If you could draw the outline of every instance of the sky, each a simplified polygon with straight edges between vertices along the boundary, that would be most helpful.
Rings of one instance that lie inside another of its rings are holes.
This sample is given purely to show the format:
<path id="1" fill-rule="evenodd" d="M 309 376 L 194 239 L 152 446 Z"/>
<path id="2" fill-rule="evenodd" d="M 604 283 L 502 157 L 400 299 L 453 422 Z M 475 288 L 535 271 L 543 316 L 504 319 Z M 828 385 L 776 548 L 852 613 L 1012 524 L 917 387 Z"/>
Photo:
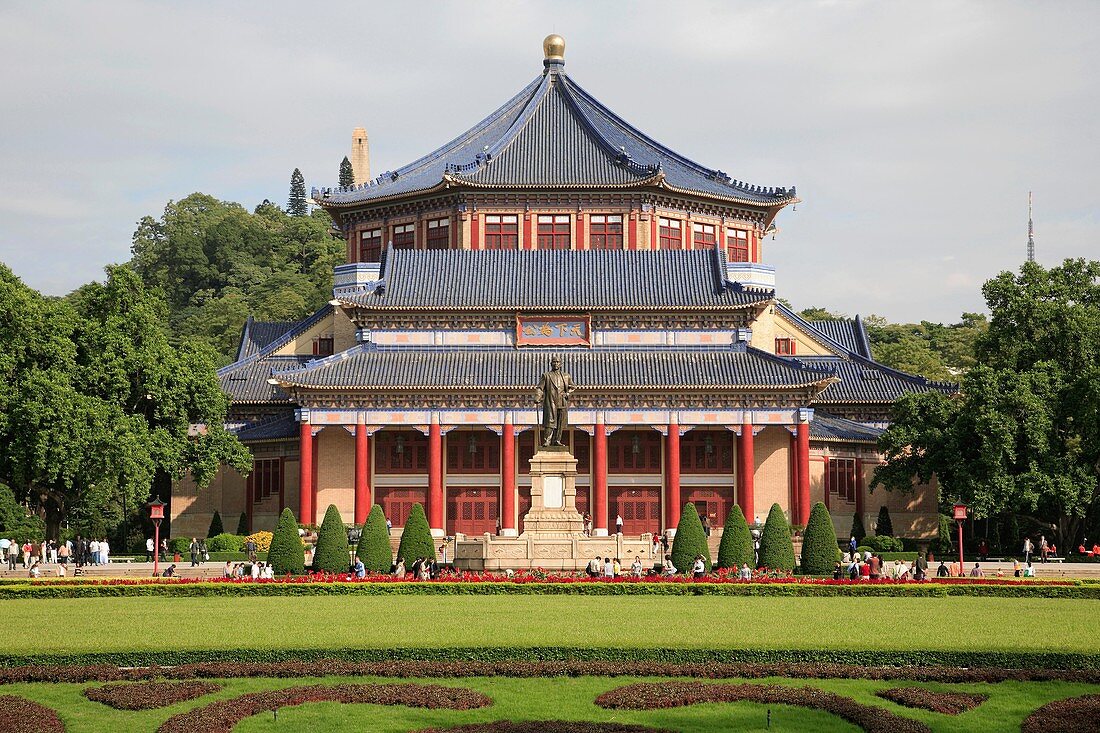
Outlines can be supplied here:
<path id="1" fill-rule="evenodd" d="M 776 267 L 778 292 L 799 308 L 818 306 L 851 315 L 879 314 L 895 321 L 957 321 L 962 312 L 982 311 L 981 282 L 1025 260 L 1028 190 L 1034 190 L 1037 261 L 1049 267 L 1068 257 L 1100 258 L 1100 145 L 1099 2 L 984 2 L 595 2 L 415 2 L 233 2 L 0 3 L 0 259 L 33 288 L 62 295 L 128 258 L 134 225 L 144 215 L 159 216 L 167 202 L 199 191 L 252 208 L 265 198 L 285 204 L 292 169 L 301 168 L 309 186 L 334 185 L 355 126 L 369 130 L 373 174 L 408 164 L 477 122 L 542 72 L 542 39 L 552 31 L 566 37 L 566 73 L 610 108 L 668 147 L 741 180 L 765 186 L 796 186 L 803 203 L 780 214 L 778 238 L 765 241 L 764 260 Z"/>

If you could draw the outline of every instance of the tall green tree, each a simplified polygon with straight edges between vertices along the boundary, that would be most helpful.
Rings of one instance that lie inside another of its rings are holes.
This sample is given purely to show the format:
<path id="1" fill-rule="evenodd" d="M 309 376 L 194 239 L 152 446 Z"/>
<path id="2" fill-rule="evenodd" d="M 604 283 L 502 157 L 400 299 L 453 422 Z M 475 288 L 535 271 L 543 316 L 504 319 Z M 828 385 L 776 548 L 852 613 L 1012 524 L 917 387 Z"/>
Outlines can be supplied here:
<path id="1" fill-rule="evenodd" d="M 292 216 L 296 216 L 303 217 L 308 215 L 308 206 L 305 183 L 304 177 L 299 169 L 295 168 L 291 175 L 289 195 L 287 209 L 288 213 Z"/>
<path id="2" fill-rule="evenodd" d="M 1017 274 L 1005 272 L 987 282 L 982 289 L 991 314 L 987 330 L 977 341 L 977 365 L 966 373 L 957 396 L 931 393 L 907 395 L 895 405 L 892 425 L 879 440 L 887 461 L 876 470 L 876 483 L 892 490 L 911 490 L 913 475 L 923 482 L 938 477 L 944 505 L 959 501 L 968 504 L 977 518 L 1017 514 L 1029 520 L 1035 529 L 1050 532 L 1061 546 L 1072 546 L 1087 528 L 1100 520 L 1100 262 L 1078 259 L 1047 270 L 1036 263 L 1026 263 Z"/>
<path id="3" fill-rule="evenodd" d="M 345 156 L 341 162 L 339 169 L 339 185 L 342 187 L 349 187 L 354 185 L 354 173 L 352 165 L 349 159 Z"/>

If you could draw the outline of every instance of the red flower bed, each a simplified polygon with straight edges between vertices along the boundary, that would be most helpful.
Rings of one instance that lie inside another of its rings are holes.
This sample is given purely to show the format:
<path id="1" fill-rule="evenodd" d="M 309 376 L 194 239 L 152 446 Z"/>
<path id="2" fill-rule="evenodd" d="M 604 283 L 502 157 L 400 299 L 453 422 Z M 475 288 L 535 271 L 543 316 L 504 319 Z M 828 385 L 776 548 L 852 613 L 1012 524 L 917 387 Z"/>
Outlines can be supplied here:
<path id="1" fill-rule="evenodd" d="M 500 721 L 470 724 L 446 728 L 429 728 L 420 730 L 416 733 L 675 733 L 670 730 L 637 725 L 602 722 L 552 721 Z"/>
<path id="2" fill-rule="evenodd" d="M 1055 701 L 1042 706 L 1027 717 L 1021 727 L 1021 733 L 1094 733 L 1100 730 L 1100 693 Z"/>
<path id="3" fill-rule="evenodd" d="M 896 715 L 882 708 L 862 704 L 850 698 L 811 687 L 796 688 L 777 685 L 732 684 L 710 684 L 694 682 L 676 682 L 672 683 L 642 683 L 621 687 L 599 695 L 595 701 L 598 706 L 611 709 L 646 710 L 680 707 L 709 702 L 748 702 L 790 705 L 826 711 L 851 723 L 870 733 L 930 733 L 930 728 L 923 723 Z"/>
<path id="4" fill-rule="evenodd" d="M 180 681 L 178 682 L 147 682 L 110 684 L 99 687 L 87 687 L 82 693 L 90 700 L 102 703 L 116 709 L 125 710 L 142 710 L 166 707 L 184 701 L 195 699 L 222 689 L 221 684 L 197 681 Z"/>
<path id="5" fill-rule="evenodd" d="M 7 733 L 64 733 L 65 727 L 55 711 L 40 704 L 21 697 L 9 695 L 0 695 L 0 731 Z"/>
<path id="6" fill-rule="evenodd" d="M 903 706 L 918 709 L 949 715 L 957 715 L 975 708 L 988 699 L 988 695 L 977 693 L 947 692 L 934 691 L 919 687 L 901 687 L 877 691 L 877 696 Z"/>
<path id="7" fill-rule="evenodd" d="M 334 686 L 301 686 L 243 695 L 232 699 L 214 702 L 171 717 L 158 729 L 159 733 L 230 733 L 237 724 L 254 714 L 314 702 L 337 702 L 348 704 L 398 705 L 417 708 L 463 710 L 485 707 L 492 704 L 491 698 L 469 689 L 434 685 L 400 684 L 387 685 L 373 684 L 346 684 Z"/>

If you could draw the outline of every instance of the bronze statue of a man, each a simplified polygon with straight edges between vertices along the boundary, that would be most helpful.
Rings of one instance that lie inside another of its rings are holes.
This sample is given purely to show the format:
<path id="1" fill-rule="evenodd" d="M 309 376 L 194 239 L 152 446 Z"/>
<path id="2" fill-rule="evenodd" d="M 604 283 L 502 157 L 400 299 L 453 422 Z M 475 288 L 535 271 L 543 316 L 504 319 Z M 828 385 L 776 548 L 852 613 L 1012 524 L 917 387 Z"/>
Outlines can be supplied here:
<path id="1" fill-rule="evenodd" d="M 563 445 L 561 441 L 562 431 L 568 424 L 568 402 L 571 394 L 575 389 L 570 375 L 562 370 L 562 362 L 560 357 L 554 356 L 551 361 L 551 370 L 543 374 L 536 389 L 536 399 L 542 408 L 542 445 L 546 447 Z"/>

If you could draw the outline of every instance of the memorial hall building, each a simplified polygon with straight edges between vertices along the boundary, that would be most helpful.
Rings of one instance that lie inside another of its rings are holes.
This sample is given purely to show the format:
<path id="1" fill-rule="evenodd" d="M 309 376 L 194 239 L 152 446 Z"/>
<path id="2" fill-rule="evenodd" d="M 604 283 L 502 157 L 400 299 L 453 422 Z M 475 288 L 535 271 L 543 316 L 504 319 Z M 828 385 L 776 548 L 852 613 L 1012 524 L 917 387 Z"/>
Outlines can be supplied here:
<path id="1" fill-rule="evenodd" d="M 541 74 L 497 109 L 450 142 L 401 168 L 367 179 L 365 155 L 357 156 L 356 185 L 313 190 L 313 200 L 333 217 L 335 234 L 346 241 L 347 263 L 336 267 L 333 301 L 301 322 L 246 322 L 235 362 L 218 372 L 231 400 L 231 427 L 254 454 L 254 468 L 247 478 L 226 467 L 206 489 L 181 481 L 172 491 L 172 534 L 204 534 L 215 509 L 230 528 L 243 512 L 251 530 L 273 529 L 281 510 L 290 506 L 304 524 L 316 524 L 334 503 L 347 523 L 363 524 L 373 504 L 381 505 L 397 536 L 415 502 L 423 505 L 435 535 L 521 537 L 531 500 L 529 467 L 541 418 L 533 388 L 556 355 L 574 383 L 566 442 L 578 462 L 576 507 L 592 516 L 594 535 L 614 535 L 618 515 L 624 536 L 636 538 L 675 529 L 684 506 L 691 505 L 717 529 L 735 503 L 753 523 L 778 502 L 794 525 L 805 525 L 813 502 L 825 502 L 840 536 L 846 536 L 857 512 L 870 532 L 881 505 L 889 506 L 896 535 L 933 537 L 938 529 L 936 486 L 919 484 L 909 495 L 870 489 L 874 470 L 883 460 L 875 445 L 900 395 L 955 388 L 876 363 L 861 320 L 806 321 L 781 302 L 767 252 L 780 211 L 799 201 L 794 188 L 753 185 L 686 158 L 622 119 L 565 73 L 564 41 L 553 35 L 546 40 Z"/>

